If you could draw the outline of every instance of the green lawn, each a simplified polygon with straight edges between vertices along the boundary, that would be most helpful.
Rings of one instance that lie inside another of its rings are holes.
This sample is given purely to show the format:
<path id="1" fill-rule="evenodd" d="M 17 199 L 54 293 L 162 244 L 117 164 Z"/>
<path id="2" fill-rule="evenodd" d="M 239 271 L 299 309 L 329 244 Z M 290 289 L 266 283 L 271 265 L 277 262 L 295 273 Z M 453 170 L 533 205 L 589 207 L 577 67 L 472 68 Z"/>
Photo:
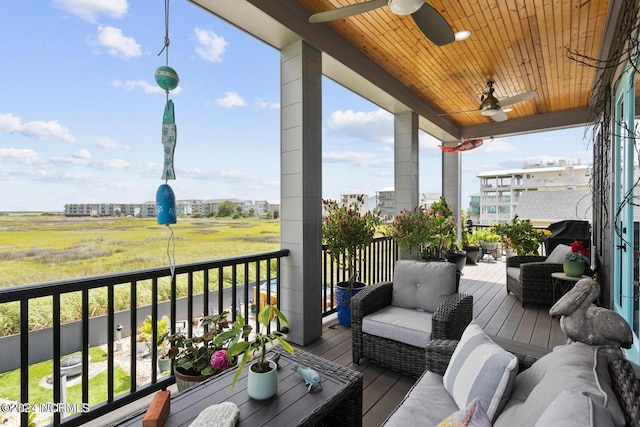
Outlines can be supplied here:
<path id="1" fill-rule="evenodd" d="M 51 375 L 53 371 L 53 361 L 49 360 L 31 365 L 29 371 L 29 403 L 44 403 L 53 401 L 53 390 L 41 386 L 40 382 Z M 0 397 L 20 402 L 20 371 L 16 370 L 0 374 Z M 89 403 L 92 406 L 105 401 L 107 397 L 107 374 L 106 370 L 89 379 L 90 386 Z M 117 395 L 129 390 L 130 377 L 123 369 L 116 365 L 114 383 L 114 393 Z M 67 387 L 67 403 L 73 404 L 82 402 L 81 383 Z M 99 347 L 94 347 L 89 350 L 91 362 L 107 361 L 107 353 Z"/>

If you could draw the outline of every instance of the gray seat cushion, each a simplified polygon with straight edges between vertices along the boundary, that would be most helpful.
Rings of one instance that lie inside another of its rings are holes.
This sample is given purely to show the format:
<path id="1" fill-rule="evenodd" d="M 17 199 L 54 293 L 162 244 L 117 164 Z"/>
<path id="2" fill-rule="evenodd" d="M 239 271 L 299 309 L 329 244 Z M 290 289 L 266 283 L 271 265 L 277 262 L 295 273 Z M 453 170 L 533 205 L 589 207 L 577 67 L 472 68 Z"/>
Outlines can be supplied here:
<path id="1" fill-rule="evenodd" d="M 459 410 L 457 405 L 444 388 L 442 376 L 429 371 L 426 371 L 414 385 L 398 408 L 390 416 L 383 426 L 387 427 L 435 426 L 453 413 Z"/>
<path id="2" fill-rule="evenodd" d="M 456 292 L 456 265 L 448 262 L 430 262 L 399 260 L 395 265 L 393 285 L 392 302 L 394 306 L 406 308 L 417 308 L 429 312 L 435 312 L 442 301 L 448 296 Z"/>
<path id="3" fill-rule="evenodd" d="M 507 267 L 507 276 L 512 278 L 519 282 L 520 280 L 520 273 L 521 271 L 519 267 Z"/>
<path id="4" fill-rule="evenodd" d="M 431 339 L 432 331 L 432 313 L 422 311 L 415 309 L 402 308 L 391 305 L 364 317 L 362 321 L 362 331 L 365 333 L 389 339 L 425 349 Z"/>

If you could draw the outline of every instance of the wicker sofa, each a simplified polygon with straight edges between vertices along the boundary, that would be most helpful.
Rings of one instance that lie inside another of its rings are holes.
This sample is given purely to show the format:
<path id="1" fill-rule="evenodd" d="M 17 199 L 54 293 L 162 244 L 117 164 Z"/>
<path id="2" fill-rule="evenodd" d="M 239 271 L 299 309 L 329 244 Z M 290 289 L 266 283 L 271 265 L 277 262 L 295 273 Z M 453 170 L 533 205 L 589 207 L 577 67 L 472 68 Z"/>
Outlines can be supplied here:
<path id="1" fill-rule="evenodd" d="M 463 371 L 454 353 L 460 342 L 455 340 L 432 340 L 427 347 L 427 369 L 386 421 L 384 427 L 405 427 L 420 419 L 420 425 L 434 426 L 446 420 L 442 425 L 457 425 L 452 422 L 463 418 L 473 426 L 518 427 L 544 427 L 552 425 L 573 426 L 640 426 L 640 385 L 633 368 L 627 360 L 582 343 L 574 343 L 545 355 L 536 347 L 507 340 L 493 342 L 517 357 L 518 367 L 513 374 L 508 387 L 490 416 L 484 408 L 492 405 L 482 403 L 482 409 L 478 410 L 468 403 L 458 403 L 451 391 L 451 380 L 446 375 L 450 360 L 454 370 Z M 466 398 L 472 402 L 477 398 L 478 389 L 474 388 Z M 496 376 L 496 371 L 483 366 L 481 372 Z M 477 364 L 478 355 L 467 359 L 468 364 Z M 482 384 L 489 384 L 493 382 L 483 377 Z"/>
<path id="2" fill-rule="evenodd" d="M 426 345 L 430 339 L 459 339 L 466 326 L 472 321 L 473 297 L 457 293 L 456 280 L 456 267 L 453 263 L 439 262 L 425 262 L 400 260 L 396 263 L 394 273 L 394 282 L 379 283 L 365 288 L 351 298 L 352 341 L 353 362 L 358 365 L 362 358 L 367 358 L 373 362 L 414 377 L 419 377 L 426 368 Z"/>

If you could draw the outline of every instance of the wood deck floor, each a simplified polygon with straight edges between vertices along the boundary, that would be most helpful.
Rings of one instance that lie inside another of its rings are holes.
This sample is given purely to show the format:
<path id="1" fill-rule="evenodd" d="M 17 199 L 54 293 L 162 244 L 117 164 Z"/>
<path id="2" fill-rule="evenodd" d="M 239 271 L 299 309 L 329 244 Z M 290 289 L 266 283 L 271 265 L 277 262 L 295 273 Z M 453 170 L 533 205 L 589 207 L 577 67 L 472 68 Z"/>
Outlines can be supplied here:
<path id="1" fill-rule="evenodd" d="M 552 319 L 548 313 L 549 307 L 522 306 L 515 296 L 506 293 L 505 269 L 504 257 L 499 261 L 481 261 L 476 265 L 465 265 L 460 285 L 460 292 L 474 295 L 474 319 L 491 335 L 548 348 L 564 343 L 566 338 L 560 329 L 558 321 Z M 351 329 L 337 324 L 337 319 L 335 315 L 325 318 L 322 337 L 304 347 L 304 350 L 353 369 L 363 372 L 363 426 L 380 426 L 387 417 L 402 400 L 415 381 L 415 379 L 371 363 L 366 359 L 361 361 L 359 365 L 353 365 L 351 351 Z M 117 416 L 109 414 L 91 425 L 106 425 L 128 413 L 147 407 L 151 397 L 141 400 L 124 409 Z"/>
<path id="2" fill-rule="evenodd" d="M 549 307 L 522 306 L 519 300 L 511 294 L 507 295 L 505 284 L 505 265 L 504 258 L 499 261 L 481 261 L 476 265 L 465 265 L 460 285 L 460 292 L 474 295 L 474 319 L 491 335 L 548 348 L 564 343 L 566 338 L 560 329 L 559 322 L 551 318 L 548 313 Z M 337 324 L 336 318 L 330 318 L 325 323 L 322 337 L 309 345 L 305 346 L 304 350 L 364 373 L 363 405 L 363 426 L 379 426 L 402 400 L 415 381 L 415 379 L 384 368 L 364 360 L 358 365 L 353 365 L 351 354 L 351 329 Z"/>

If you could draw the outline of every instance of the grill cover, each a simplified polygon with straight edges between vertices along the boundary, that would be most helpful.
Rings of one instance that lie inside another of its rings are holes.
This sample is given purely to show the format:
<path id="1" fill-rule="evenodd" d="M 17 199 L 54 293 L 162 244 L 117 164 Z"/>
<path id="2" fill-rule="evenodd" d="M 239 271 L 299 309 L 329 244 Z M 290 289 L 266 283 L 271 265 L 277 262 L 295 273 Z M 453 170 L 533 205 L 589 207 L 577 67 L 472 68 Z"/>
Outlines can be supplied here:
<path id="1" fill-rule="evenodd" d="M 585 247 L 589 248 L 591 244 L 591 236 L 590 225 L 588 221 L 572 220 L 566 220 L 550 224 L 547 228 L 552 234 L 544 241 L 546 254 L 550 254 L 557 245 L 562 244 L 569 245 L 575 240 L 582 241 Z"/>

